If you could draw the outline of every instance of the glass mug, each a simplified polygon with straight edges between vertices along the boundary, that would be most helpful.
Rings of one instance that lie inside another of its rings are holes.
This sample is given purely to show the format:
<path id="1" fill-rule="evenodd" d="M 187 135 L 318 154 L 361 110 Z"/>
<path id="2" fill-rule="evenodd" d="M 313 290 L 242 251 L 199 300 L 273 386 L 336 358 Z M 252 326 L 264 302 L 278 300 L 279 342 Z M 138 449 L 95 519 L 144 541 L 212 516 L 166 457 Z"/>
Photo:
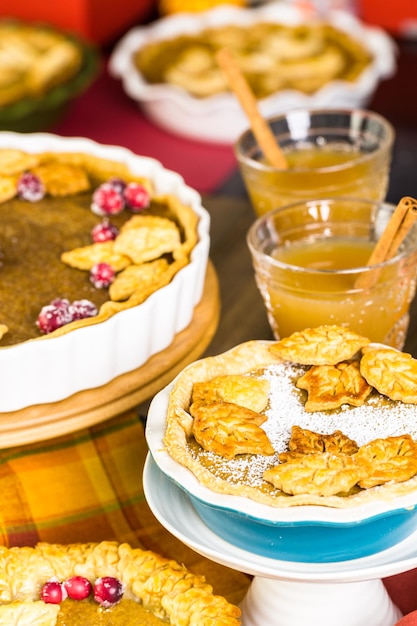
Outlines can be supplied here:
<path id="1" fill-rule="evenodd" d="M 395 209 L 395 205 L 367 200 L 336 198 L 301 201 L 275 210 L 257 219 L 248 231 L 247 242 L 252 258 L 256 282 L 265 304 L 269 322 L 276 339 L 288 336 L 294 332 L 326 324 L 333 324 L 346 326 L 375 342 L 385 343 L 399 349 L 404 346 L 409 320 L 409 306 L 415 295 L 417 266 L 417 224 L 413 226 L 395 257 L 377 265 L 367 266 L 367 261 L 378 239 Z"/>
<path id="2" fill-rule="evenodd" d="M 240 136 L 234 147 L 243 180 L 255 212 L 258 216 L 277 208 L 298 200 L 342 196 L 382 200 L 386 197 L 394 136 L 394 131 L 390 123 L 383 117 L 373 112 L 361 110 L 308 110 L 298 109 L 270 119 L 269 123 L 290 167 L 281 169 L 268 165 L 251 130 L 247 131 Z"/>

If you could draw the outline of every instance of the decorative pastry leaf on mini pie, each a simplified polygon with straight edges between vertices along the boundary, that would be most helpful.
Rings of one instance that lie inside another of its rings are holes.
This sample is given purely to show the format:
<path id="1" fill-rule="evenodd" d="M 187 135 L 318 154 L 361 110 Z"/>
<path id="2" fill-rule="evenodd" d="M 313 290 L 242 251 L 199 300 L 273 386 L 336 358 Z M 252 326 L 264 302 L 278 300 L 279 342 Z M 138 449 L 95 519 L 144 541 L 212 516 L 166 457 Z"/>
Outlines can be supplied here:
<path id="1" fill-rule="evenodd" d="M 177 246 L 172 252 L 174 259 L 180 259 L 183 257 L 188 257 L 198 241 L 198 230 L 197 230 L 199 218 L 195 212 L 191 207 L 181 203 L 178 198 L 172 195 L 168 195 L 158 199 L 159 201 L 163 200 L 168 207 L 171 214 L 180 227 L 182 237 L 182 241 L 181 245 Z"/>
<path id="2" fill-rule="evenodd" d="M 368 347 L 363 354 L 360 363 L 360 369 L 362 374 L 371 386 L 376 388 L 379 393 L 384 395 L 393 400 L 399 400 L 405 403 L 417 404 L 417 360 L 412 358 L 410 354 L 405 353 L 389 348 L 378 348 Z"/>
<path id="3" fill-rule="evenodd" d="M 122 226 L 119 234 L 114 242 L 114 251 L 119 254 L 130 258 L 132 262 L 138 265 L 145 262 L 153 260 L 167 253 L 171 253 L 181 245 L 181 239 L 179 231 L 176 225 L 172 220 L 158 216 L 144 215 L 139 215 L 132 218 Z"/>
<path id="4" fill-rule="evenodd" d="M 31 169 L 32 173 L 39 177 L 48 193 L 53 196 L 68 196 L 77 194 L 90 189 L 90 182 L 84 168 L 83 167 L 64 163 L 57 161 L 51 161 L 40 165 Z"/>
<path id="5" fill-rule="evenodd" d="M 369 443 L 361 446 L 357 454 L 357 458 L 361 461 L 370 462 L 372 470 L 370 475 L 359 481 L 359 486 L 363 488 L 368 488 L 383 484 L 390 481 L 397 482 L 403 482 L 408 480 L 417 474 L 417 443 L 413 441 L 410 435 L 406 435 L 376 439 Z"/>
<path id="6" fill-rule="evenodd" d="M 0 203 L 5 202 L 11 199 L 17 195 L 17 191 L 16 176 L 0 176 Z"/>
<path id="7" fill-rule="evenodd" d="M 130 265 L 118 274 L 109 288 L 109 295 L 112 301 L 125 301 L 134 293 L 139 290 L 147 296 L 149 292 L 155 291 L 159 286 L 160 277 L 167 271 L 169 265 L 166 259 L 157 259 L 148 263 L 144 263 L 140 265 Z"/>
<path id="8" fill-rule="evenodd" d="M 265 471 L 263 475 L 264 479 L 278 489 L 290 495 L 311 494 L 322 496 L 329 496 L 346 493 L 360 481 L 368 476 L 371 470 L 368 462 L 358 462 L 356 455 L 340 454 L 335 454 L 328 452 L 311 454 L 287 461 Z"/>
<path id="9" fill-rule="evenodd" d="M 192 429 L 193 434 L 196 440 L 206 451 L 215 453 L 229 459 L 241 454 L 255 454 L 270 455 L 274 454 L 274 450 L 265 432 L 260 426 L 266 419 L 265 416 L 232 403 L 217 403 L 219 404 L 203 405 L 195 404 L 191 405 L 190 412 L 194 419 Z"/>
<path id="10" fill-rule="evenodd" d="M 281 453 L 279 457 L 280 462 L 284 462 L 308 454 L 314 454 L 326 452 L 336 454 L 344 454 L 351 455 L 356 453 L 359 448 L 356 442 L 338 430 L 329 435 L 317 433 L 308 429 L 304 429 L 297 425 L 292 427 L 290 440 L 288 445 L 289 451 Z"/>
<path id="11" fill-rule="evenodd" d="M 9 331 L 8 326 L 4 324 L 0 324 L 0 339 Z"/>
<path id="12" fill-rule="evenodd" d="M 194 383 L 192 393 L 192 403 L 205 404 L 209 404 L 221 402 L 233 403 L 259 413 L 265 409 L 268 402 L 268 398 L 270 385 L 268 380 L 242 375 L 220 375 L 208 381 Z"/>
<path id="13" fill-rule="evenodd" d="M 325 365 L 313 366 L 300 378 L 296 381 L 296 387 L 308 391 L 308 398 L 304 406 L 306 411 L 311 412 L 325 410 L 330 410 L 338 408 L 344 404 L 349 404 L 355 406 L 362 406 L 372 390 L 372 388 L 361 374 L 358 361 L 345 361 L 332 365 Z"/>
<path id="14" fill-rule="evenodd" d="M 46 603 L 42 600 L 30 602 L 13 602 L 1 605 L 0 614 L 0 626 L 13 626 L 21 624 L 38 624 L 42 626 L 51 626 L 56 624 L 60 610 L 60 605 L 56 604 Z"/>
<path id="15" fill-rule="evenodd" d="M 185 51 L 180 55 L 178 55 L 178 63 L 170 65 L 164 73 L 164 78 L 166 82 L 180 87 L 196 97 L 201 98 L 207 97 L 217 93 L 227 91 L 228 85 L 226 79 L 220 70 L 215 64 L 209 51 L 201 46 L 194 46 Z"/>
<path id="16" fill-rule="evenodd" d="M 0 174 L 8 176 L 19 174 L 36 166 L 39 161 L 39 157 L 35 154 L 26 153 L 17 149 L 0 149 Z"/>
<path id="17" fill-rule="evenodd" d="M 77 269 L 89 271 L 95 264 L 104 262 L 108 264 L 117 272 L 123 270 L 132 262 L 128 256 L 115 252 L 114 241 L 109 241 L 101 243 L 96 243 L 64 252 L 61 256 L 61 260 L 69 266 Z"/>
<path id="18" fill-rule="evenodd" d="M 352 359 L 360 349 L 369 344 L 369 339 L 365 338 L 346 328 L 335 325 L 324 325 L 319 327 L 296 332 L 272 345 L 270 349 L 274 355 L 284 360 L 306 365 L 334 365 L 342 361 Z"/>

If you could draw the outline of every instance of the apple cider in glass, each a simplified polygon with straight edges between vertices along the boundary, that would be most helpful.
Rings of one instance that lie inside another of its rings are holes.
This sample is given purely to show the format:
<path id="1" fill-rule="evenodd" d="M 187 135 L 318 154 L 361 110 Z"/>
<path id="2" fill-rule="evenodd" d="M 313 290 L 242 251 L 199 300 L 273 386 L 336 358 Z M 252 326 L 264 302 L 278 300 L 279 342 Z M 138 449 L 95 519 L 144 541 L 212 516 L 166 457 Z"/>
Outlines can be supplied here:
<path id="1" fill-rule="evenodd" d="M 374 341 L 402 348 L 407 333 L 409 305 L 414 297 L 417 267 L 417 226 L 413 228 L 395 257 L 376 266 L 366 266 L 373 248 L 395 207 L 391 204 L 347 198 L 333 198 L 296 203 L 271 212 L 257 220 L 248 232 L 248 243 L 254 265 L 256 282 L 264 301 L 270 325 L 276 338 L 282 338 L 296 331 L 325 324 L 334 324 L 346 326 Z M 358 277 L 377 271 L 377 279 L 364 286 L 358 286 Z"/>
<path id="2" fill-rule="evenodd" d="M 345 196 L 383 201 L 387 190 L 394 132 L 390 124 L 383 118 L 375 113 L 360 110 L 322 111 L 295 110 L 268 121 L 287 162 L 288 168 L 279 168 L 268 165 L 251 130 L 245 132 L 235 144 L 235 152 L 243 179 L 254 210 L 258 216 L 295 201 L 324 197 Z"/>

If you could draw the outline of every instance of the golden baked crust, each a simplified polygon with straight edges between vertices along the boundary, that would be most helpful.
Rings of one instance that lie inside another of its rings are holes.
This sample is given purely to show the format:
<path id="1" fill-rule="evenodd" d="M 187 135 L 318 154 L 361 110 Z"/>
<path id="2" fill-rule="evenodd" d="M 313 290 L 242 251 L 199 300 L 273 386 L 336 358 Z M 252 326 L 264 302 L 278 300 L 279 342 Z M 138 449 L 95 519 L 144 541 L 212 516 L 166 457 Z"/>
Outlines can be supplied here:
<path id="1" fill-rule="evenodd" d="M 345 435 L 340 431 L 336 431 L 328 435 L 324 434 L 320 434 L 310 430 L 301 428 L 296 425 L 291 428 L 291 436 L 288 445 L 288 452 L 279 453 L 279 461 L 282 463 L 292 459 L 307 455 L 326 452 L 334 454 L 340 454 L 351 455 L 356 453 L 359 449 L 357 443 Z"/>
<path id="2" fill-rule="evenodd" d="M 39 158 L 35 155 L 26 153 L 20 150 L 11 148 L 9 149 L 2 149 L 0 152 L 0 172 L 5 176 L 13 176 L 37 166 L 39 162 Z"/>
<path id="3" fill-rule="evenodd" d="M 316 328 L 309 328 L 292 334 L 288 337 L 282 339 L 271 346 L 271 352 L 282 359 L 306 365 L 333 365 L 353 358 L 359 350 L 369 343 L 369 339 L 361 336 L 347 328 L 335 325 L 324 325 Z"/>
<path id="4" fill-rule="evenodd" d="M 380 393 L 387 396 L 393 400 L 399 400 L 403 402 L 417 404 L 417 388 L 416 384 L 417 374 L 417 360 L 413 359 L 411 355 L 393 349 L 377 347 L 373 348 L 370 347 L 365 350 L 360 362 L 360 369 L 363 376 L 365 377 L 369 384 L 376 388 Z"/>
<path id="5" fill-rule="evenodd" d="M 312 494 L 325 497 L 348 492 L 360 481 L 369 475 L 369 467 L 367 463 L 359 463 L 355 455 L 337 454 L 324 452 L 312 454 L 303 455 L 280 464 L 266 471 L 263 476 L 266 480 L 285 493 L 292 495 Z"/>
<path id="6" fill-rule="evenodd" d="M 340 508 L 353 507 L 374 499 L 386 499 L 417 490 L 417 467 L 414 462 L 417 433 L 417 415 L 415 405 L 387 398 L 374 388 L 369 392 L 366 384 L 366 400 L 351 405 L 346 403 L 336 409 L 306 410 L 306 392 L 297 388 L 297 382 L 312 366 L 289 362 L 285 357 L 275 356 L 272 349 L 277 342 L 253 341 L 244 343 L 221 355 L 200 360 L 186 368 L 176 379 L 169 398 L 164 441 L 168 454 L 178 462 L 190 469 L 200 482 L 211 490 L 219 493 L 242 496 L 275 507 L 306 505 L 320 505 Z M 274 449 L 274 454 L 244 453 L 228 454 L 221 450 L 209 450 L 199 443 L 194 431 L 195 407 L 216 407 L 210 427 L 214 433 L 216 425 L 215 411 L 227 410 L 227 405 L 213 393 L 213 380 L 220 376 L 244 376 L 269 381 L 270 388 L 268 404 L 262 413 L 268 420 L 250 425 L 264 431 Z M 358 347 L 356 335 L 352 334 L 349 349 L 357 355 L 358 362 L 368 354 L 368 339 L 358 338 L 364 348 L 363 353 Z M 318 328 L 311 336 L 321 336 L 327 329 Z M 344 354 L 346 341 L 338 341 Z M 381 481 L 383 467 L 388 479 Z M 380 450 L 381 440 L 386 442 L 382 448 L 385 458 Z M 374 463 L 372 455 L 382 459 Z M 314 476 L 322 476 L 316 484 Z M 270 483 L 265 477 L 275 478 Z M 358 365 L 354 365 L 356 377 Z M 414 379 L 417 386 L 417 374 Z"/>
<path id="7" fill-rule="evenodd" d="M 52 196 L 65 196 L 74 195 L 90 189 L 90 182 L 85 171 L 81 166 L 63 163 L 58 161 L 51 161 L 34 167 L 30 170 L 41 179 L 48 194 Z"/>
<path id="8" fill-rule="evenodd" d="M 224 402 L 207 405 L 191 404 L 190 413 L 193 418 L 193 434 L 197 442 L 206 450 L 220 455 L 226 458 L 233 458 L 240 454 L 255 454 L 270 455 L 274 454 L 274 450 L 267 436 L 260 426 L 267 418 L 251 410 L 231 403 Z"/>
<path id="9" fill-rule="evenodd" d="M 55 626 L 60 605 L 45 604 L 39 600 L 40 589 L 45 582 L 54 577 L 62 581 L 74 575 L 83 576 L 92 581 L 101 576 L 112 576 L 121 581 L 125 588 L 124 596 L 140 603 L 163 621 L 174 626 L 196 623 L 202 626 L 239 626 L 240 609 L 226 601 L 222 596 L 216 596 L 204 577 L 195 575 L 174 561 L 162 557 L 153 552 L 132 548 L 127 544 L 119 544 L 115 542 L 61 545 L 41 543 L 34 547 L 0 547 L 0 624 L 10 626 L 29 624 L 33 626 Z"/>
<path id="10" fill-rule="evenodd" d="M 73 39 L 47 26 L 25 23 L 14 20 L 3 20 L 0 24 L 0 65 L 2 69 L 2 75 L 0 81 L 0 106 L 6 106 L 28 97 L 33 97 L 37 98 L 49 92 L 54 86 L 62 84 L 69 80 L 77 74 L 81 68 L 83 60 L 81 48 Z"/>
<path id="11" fill-rule="evenodd" d="M 0 626 L 18 626 L 22 625 L 39 626 L 55 626 L 59 610 L 59 605 L 47 604 L 40 600 L 29 603 L 18 601 L 12 602 L 9 604 L 0 605 Z"/>
<path id="12" fill-rule="evenodd" d="M 223 47 L 232 51 L 240 67 L 257 98 L 263 98 L 283 89 L 294 89 L 306 93 L 313 93 L 334 79 L 355 80 L 371 61 L 371 54 L 353 37 L 327 23 L 309 22 L 302 25 L 291 25 L 275 23 L 252 23 L 250 28 L 240 25 L 222 25 L 205 29 L 200 32 L 147 43 L 134 54 L 135 65 L 149 83 L 167 83 L 183 89 L 197 99 L 228 91 L 229 87 L 226 79 L 215 60 L 216 54 Z"/>
<path id="13" fill-rule="evenodd" d="M 62 253 L 61 257 L 61 261 L 73 268 L 87 271 L 91 270 L 94 265 L 98 263 L 107 263 L 113 267 L 118 272 L 123 270 L 130 265 L 131 261 L 129 257 L 115 251 L 115 241 L 108 241 L 101 243 L 95 243 L 85 246 L 73 249 Z"/>
<path id="14" fill-rule="evenodd" d="M 406 481 L 413 477 L 417 472 L 417 445 L 408 434 L 398 437 L 388 437 L 384 439 L 377 439 L 361 447 L 358 452 L 357 456 L 359 460 L 367 461 L 372 465 L 372 470 L 369 475 L 359 481 L 359 486 L 365 488 L 381 485 L 391 481 L 401 482 Z"/>
<path id="15" fill-rule="evenodd" d="M 229 375 L 227 376 L 217 376 L 206 382 L 198 382 L 194 383 L 192 393 L 192 403 L 203 404 L 210 404 L 219 401 L 233 403 L 259 413 L 264 410 L 268 402 L 269 386 L 268 381 L 241 375 Z"/>
<path id="16" fill-rule="evenodd" d="M 305 404 L 305 410 L 311 411 L 335 409 L 347 403 L 356 406 L 361 406 L 365 401 L 371 392 L 372 388 L 361 374 L 358 361 L 342 362 L 335 365 L 330 365 L 312 366 L 302 377 L 297 380 L 297 387 L 308 391 L 308 398 Z"/>

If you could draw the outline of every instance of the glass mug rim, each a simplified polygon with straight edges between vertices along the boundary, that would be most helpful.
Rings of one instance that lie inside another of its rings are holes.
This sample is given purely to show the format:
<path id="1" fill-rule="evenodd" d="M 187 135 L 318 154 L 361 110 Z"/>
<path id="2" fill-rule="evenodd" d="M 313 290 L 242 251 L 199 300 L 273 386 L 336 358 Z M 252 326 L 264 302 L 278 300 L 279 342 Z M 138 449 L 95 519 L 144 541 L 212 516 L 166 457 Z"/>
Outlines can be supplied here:
<path id="1" fill-rule="evenodd" d="M 395 130 L 391 123 L 384 117 L 378 113 L 365 109 L 317 109 L 300 108 L 266 118 L 267 123 L 271 126 L 276 122 L 285 120 L 295 116 L 306 115 L 310 118 L 322 115 L 327 115 L 333 117 L 340 115 L 345 115 L 351 117 L 355 115 L 359 116 L 363 119 L 368 119 L 376 121 L 386 130 L 386 136 L 384 142 L 373 151 L 368 153 L 364 153 L 357 159 L 340 164 L 323 166 L 314 168 L 314 172 L 321 173 L 331 172 L 335 170 L 349 169 L 353 166 L 374 158 L 379 153 L 392 147 L 395 137 Z M 234 147 L 234 152 L 237 159 L 241 165 L 245 165 L 254 169 L 267 172 L 287 172 L 286 168 L 279 168 L 251 157 L 244 153 L 242 149 L 243 142 L 249 137 L 253 137 L 257 144 L 252 128 L 248 128 L 242 132 L 235 142 Z M 311 167 L 304 167 L 296 166 L 288 170 L 290 174 L 302 173 L 311 171 Z M 323 133 L 327 128 L 323 127 Z"/>
<path id="2" fill-rule="evenodd" d="M 290 264 L 279 260 L 258 248 L 254 240 L 258 229 L 275 215 L 280 212 L 296 207 L 305 207 L 310 204 L 319 203 L 344 203 L 359 202 L 365 205 L 382 207 L 390 209 L 391 214 L 397 206 L 393 203 L 385 201 L 370 200 L 359 198 L 341 196 L 339 197 L 320 198 L 301 201 L 297 201 L 272 210 L 256 219 L 247 231 L 246 240 L 249 249 L 252 255 L 257 258 L 280 270 L 298 274 L 322 276 L 343 275 L 353 275 L 367 273 L 394 265 L 398 264 L 401 260 L 411 255 L 415 251 L 406 249 L 400 252 L 390 259 L 377 264 L 361 266 L 352 268 L 340 269 L 329 269 L 305 267 Z"/>

